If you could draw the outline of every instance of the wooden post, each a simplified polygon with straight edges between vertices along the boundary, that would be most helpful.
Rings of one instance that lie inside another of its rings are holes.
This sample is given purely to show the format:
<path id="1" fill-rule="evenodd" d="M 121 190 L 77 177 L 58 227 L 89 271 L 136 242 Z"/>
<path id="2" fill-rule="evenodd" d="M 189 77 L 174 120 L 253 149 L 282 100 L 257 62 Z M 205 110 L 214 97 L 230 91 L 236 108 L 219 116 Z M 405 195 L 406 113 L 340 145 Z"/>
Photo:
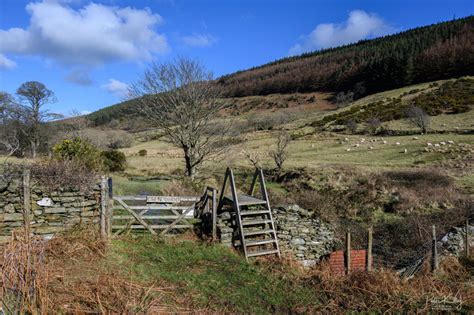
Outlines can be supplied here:
<path id="1" fill-rule="evenodd" d="M 436 228 L 434 224 L 432 227 L 432 252 L 431 271 L 433 272 L 437 270 L 438 268 L 438 256 L 437 249 L 436 232 Z"/>
<path id="2" fill-rule="evenodd" d="M 101 192 L 100 197 L 101 195 L 100 212 L 100 232 L 102 237 L 105 238 L 107 237 L 106 216 L 107 218 L 107 204 L 108 206 L 107 195 L 108 190 L 107 187 L 107 179 L 104 175 L 101 178 Z"/>
<path id="3" fill-rule="evenodd" d="M 469 236 L 469 219 L 467 219 L 465 229 L 466 227 L 465 236 L 465 251 L 466 257 L 469 257 L 470 253 L 469 254 L 470 249 Z"/>
<path id="4" fill-rule="evenodd" d="M 108 190 L 107 198 L 108 200 L 106 216 L 106 233 L 109 238 L 112 234 L 112 228 L 113 208 L 113 181 L 111 177 L 109 177 L 108 180 L 107 184 Z"/>
<path id="5" fill-rule="evenodd" d="M 348 232 L 346 234 L 346 253 L 345 257 L 346 273 L 347 275 L 350 274 L 351 268 L 351 234 L 352 233 Z"/>
<path id="6" fill-rule="evenodd" d="M 217 193 L 216 189 L 212 189 L 212 235 L 213 241 L 216 241 L 217 239 L 217 203 L 216 205 L 217 196 L 216 198 Z"/>
<path id="7" fill-rule="evenodd" d="M 371 272 L 372 270 L 372 264 L 373 258 L 372 253 L 373 235 L 373 233 L 372 228 L 369 228 L 368 231 L 368 237 L 366 255 L 366 268 L 367 272 Z"/>
<path id="8" fill-rule="evenodd" d="M 31 196 L 30 179 L 31 175 L 30 170 L 25 168 L 23 172 L 23 213 L 24 223 L 27 235 L 29 236 L 30 221 L 31 207 Z"/>

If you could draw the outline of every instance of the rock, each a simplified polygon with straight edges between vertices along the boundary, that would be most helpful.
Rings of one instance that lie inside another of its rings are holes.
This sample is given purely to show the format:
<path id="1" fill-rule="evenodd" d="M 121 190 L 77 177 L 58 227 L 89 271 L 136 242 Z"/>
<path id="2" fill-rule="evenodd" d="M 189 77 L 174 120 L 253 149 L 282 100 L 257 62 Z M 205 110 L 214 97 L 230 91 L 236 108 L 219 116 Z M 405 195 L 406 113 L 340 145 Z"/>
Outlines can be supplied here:
<path id="1" fill-rule="evenodd" d="M 69 211 L 64 207 L 60 207 L 58 208 L 46 208 L 44 211 L 45 214 L 53 214 L 62 213 L 66 213 Z"/>
<path id="2" fill-rule="evenodd" d="M 54 205 L 54 203 L 52 199 L 47 197 L 44 198 L 36 202 L 37 204 L 37 205 L 46 207 L 50 207 Z"/>
<path id="3" fill-rule="evenodd" d="M 8 187 L 8 183 L 7 179 L 3 176 L 0 176 L 0 193 L 4 192 Z"/>
<path id="4" fill-rule="evenodd" d="M 8 204 L 4 207 L 4 211 L 7 213 L 13 213 L 15 212 L 15 208 L 13 204 Z"/>
<path id="5" fill-rule="evenodd" d="M 292 245 L 296 246 L 300 245 L 304 245 L 306 243 L 303 239 L 297 238 L 295 238 L 291 240 L 290 243 Z"/>

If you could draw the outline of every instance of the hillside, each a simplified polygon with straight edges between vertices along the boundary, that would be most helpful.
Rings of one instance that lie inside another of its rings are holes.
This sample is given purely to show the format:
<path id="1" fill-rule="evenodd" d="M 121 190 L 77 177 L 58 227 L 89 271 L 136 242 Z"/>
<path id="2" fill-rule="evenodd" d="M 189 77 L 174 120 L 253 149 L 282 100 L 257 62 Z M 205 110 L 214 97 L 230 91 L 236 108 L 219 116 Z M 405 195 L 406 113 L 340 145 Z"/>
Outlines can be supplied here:
<path id="1" fill-rule="evenodd" d="M 330 102 L 338 92 L 350 93 L 356 98 L 413 84 L 474 74 L 474 15 L 464 18 L 409 30 L 398 34 L 360 42 L 353 44 L 282 59 L 265 65 L 221 77 L 216 81 L 223 86 L 230 108 L 227 112 L 235 115 L 254 110 L 273 109 L 305 105 L 310 108 L 316 104 L 310 93 L 319 93 L 324 96 L 316 107 L 330 109 Z M 87 116 L 96 126 L 105 125 L 129 129 L 136 129 L 136 124 L 143 127 L 143 122 L 136 110 L 133 100 L 101 109 Z"/>
<path id="2" fill-rule="evenodd" d="M 394 35 L 359 42 L 355 44 L 324 50 L 283 59 L 261 66 L 222 77 L 217 81 L 226 88 L 228 96 L 266 95 L 273 93 L 285 93 L 323 91 L 335 92 L 352 90 L 356 97 L 417 83 L 471 74 L 474 72 L 474 15 L 464 18 L 413 29 Z"/>

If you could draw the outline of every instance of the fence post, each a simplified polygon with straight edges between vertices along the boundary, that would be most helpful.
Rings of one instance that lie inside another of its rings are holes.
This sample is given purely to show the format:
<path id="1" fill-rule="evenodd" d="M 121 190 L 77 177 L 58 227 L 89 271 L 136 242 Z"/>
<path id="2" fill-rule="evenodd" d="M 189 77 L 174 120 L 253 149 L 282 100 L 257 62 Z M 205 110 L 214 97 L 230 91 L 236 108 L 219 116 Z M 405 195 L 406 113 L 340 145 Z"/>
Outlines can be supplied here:
<path id="1" fill-rule="evenodd" d="M 108 200 L 107 208 L 106 225 L 106 233 L 109 238 L 112 234 L 112 228 L 113 208 L 113 182 L 112 177 L 109 177 L 107 182 L 108 190 L 107 198 Z"/>
<path id="2" fill-rule="evenodd" d="M 108 203 L 107 198 L 107 180 L 105 176 L 101 176 L 101 190 L 100 197 L 101 195 L 100 211 L 100 233 L 102 238 L 106 238 L 107 234 L 106 235 L 107 230 L 106 226 L 107 206 Z"/>
<path id="3" fill-rule="evenodd" d="M 212 192 L 212 235 L 213 241 L 216 241 L 217 239 L 217 212 L 216 197 L 217 193 L 216 189 L 213 189 Z"/>
<path id="4" fill-rule="evenodd" d="M 467 219 L 465 229 L 466 227 L 465 236 L 465 251 L 466 257 L 469 257 L 470 253 L 469 254 L 470 249 L 469 236 L 469 219 Z"/>
<path id="5" fill-rule="evenodd" d="M 434 224 L 432 227 L 432 252 L 431 271 L 433 272 L 437 270 L 438 268 L 438 254 L 437 249 L 436 232 L 436 228 Z"/>
<path id="6" fill-rule="evenodd" d="M 367 272 L 371 272 L 372 270 L 372 263 L 373 259 L 372 254 L 373 234 L 373 232 L 372 228 L 369 228 L 368 231 L 367 252 L 366 250 L 366 268 Z"/>
<path id="7" fill-rule="evenodd" d="M 351 268 L 351 234 L 352 233 L 348 232 L 346 234 L 346 250 L 345 261 L 346 273 L 347 275 L 350 274 Z"/>
<path id="8" fill-rule="evenodd" d="M 27 233 L 29 237 L 30 229 L 30 225 L 31 203 L 31 193 L 30 180 L 31 174 L 30 169 L 25 168 L 23 172 L 23 214 L 24 222 Z"/>

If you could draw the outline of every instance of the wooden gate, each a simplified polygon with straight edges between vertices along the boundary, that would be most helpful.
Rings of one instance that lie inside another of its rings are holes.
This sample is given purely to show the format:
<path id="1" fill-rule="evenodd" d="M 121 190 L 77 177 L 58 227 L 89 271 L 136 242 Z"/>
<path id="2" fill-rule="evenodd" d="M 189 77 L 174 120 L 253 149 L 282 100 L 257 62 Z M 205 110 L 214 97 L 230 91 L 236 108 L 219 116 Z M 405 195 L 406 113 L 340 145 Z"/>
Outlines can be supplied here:
<path id="1" fill-rule="evenodd" d="M 194 213 L 197 204 L 201 198 L 194 196 L 114 196 L 113 199 L 112 232 L 117 235 L 127 230 L 148 230 L 151 234 L 156 235 L 161 230 L 160 234 L 164 234 L 174 229 L 188 229 L 193 227 Z"/>

